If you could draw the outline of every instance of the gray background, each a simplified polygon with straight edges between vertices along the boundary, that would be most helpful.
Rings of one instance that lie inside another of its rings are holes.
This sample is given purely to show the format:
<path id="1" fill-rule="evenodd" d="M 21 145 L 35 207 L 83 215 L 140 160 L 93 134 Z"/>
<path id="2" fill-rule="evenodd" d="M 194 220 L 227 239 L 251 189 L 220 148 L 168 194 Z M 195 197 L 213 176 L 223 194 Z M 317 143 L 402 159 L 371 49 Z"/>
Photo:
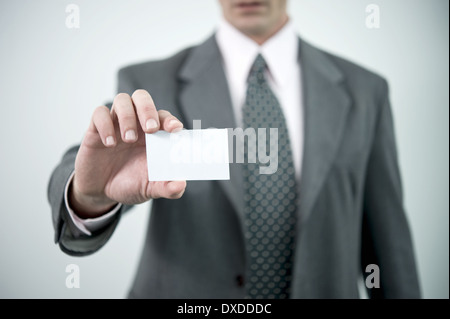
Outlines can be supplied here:
<path id="1" fill-rule="evenodd" d="M 110 242 L 95 255 L 82 258 L 67 257 L 54 245 L 49 206 L 46 199 L 46 187 L 50 173 L 68 147 L 80 141 L 87 126 L 93 109 L 115 95 L 117 69 L 128 64 L 167 56 L 186 46 L 200 42 L 212 33 L 221 12 L 216 0 L 116 1 L 106 0 L 86 1 L 36 0 L 2 1 L 0 5 L 0 105 L 1 111 L 0 146 L 0 298 L 121 298 L 125 296 L 132 279 L 143 242 L 148 213 L 148 203 L 139 206 L 124 218 Z M 350 59 L 382 74 L 389 80 L 405 193 L 405 203 L 414 238 L 424 296 L 428 298 L 449 298 L 449 184 L 448 113 L 449 109 L 448 78 L 448 1 L 376 0 L 367 1 L 359 0 L 290 0 L 290 15 L 299 34 L 314 44 Z M 365 25 L 365 7 L 370 3 L 379 4 L 381 11 L 381 29 L 368 29 Z M 69 289 L 65 287 L 66 264 L 79 264 L 81 274 L 80 289 Z M 68 3 L 78 4 L 80 9 L 80 29 L 68 29 L 65 24 L 66 16 L 65 8 Z"/>

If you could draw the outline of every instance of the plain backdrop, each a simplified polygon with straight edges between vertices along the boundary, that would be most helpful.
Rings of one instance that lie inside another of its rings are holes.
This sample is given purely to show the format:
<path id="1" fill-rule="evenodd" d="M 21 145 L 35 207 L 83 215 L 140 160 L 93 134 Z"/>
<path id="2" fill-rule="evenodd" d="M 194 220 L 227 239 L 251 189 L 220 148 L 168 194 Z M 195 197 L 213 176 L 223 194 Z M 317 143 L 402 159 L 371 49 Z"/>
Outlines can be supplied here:
<path id="1" fill-rule="evenodd" d="M 53 233 L 46 189 L 51 172 L 69 146 L 80 142 L 94 108 L 113 98 L 115 94 L 118 68 L 131 63 L 167 57 L 185 47 L 199 43 L 213 33 L 220 14 L 218 0 L 148 0 L 144 1 L 78 0 L 0 1 L 0 147 L 0 298 L 124 298 L 133 278 L 142 246 L 148 217 L 148 203 L 137 207 L 122 220 L 110 242 L 95 255 L 79 258 L 67 256 L 53 243 Z M 289 12 L 296 29 L 303 38 L 320 47 L 354 61 L 386 77 L 389 81 L 405 196 L 405 204 L 413 235 L 424 296 L 428 298 L 449 298 L 449 79 L 448 75 L 449 39 L 448 0 L 340 0 L 289 0 Z M 65 284 L 67 265 L 73 263 L 80 267 L 80 289 L 68 289 Z M 66 28 L 66 6 L 72 2 L 80 8 L 80 29 Z M 380 29 L 366 28 L 366 5 L 376 3 L 380 9 Z"/>

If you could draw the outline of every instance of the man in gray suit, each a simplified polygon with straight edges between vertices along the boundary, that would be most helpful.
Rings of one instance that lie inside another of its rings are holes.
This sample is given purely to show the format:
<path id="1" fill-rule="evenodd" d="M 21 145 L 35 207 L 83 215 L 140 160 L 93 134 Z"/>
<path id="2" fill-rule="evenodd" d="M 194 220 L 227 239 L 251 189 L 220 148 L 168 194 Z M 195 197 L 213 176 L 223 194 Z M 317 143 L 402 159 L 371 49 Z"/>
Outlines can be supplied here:
<path id="1" fill-rule="evenodd" d="M 387 84 L 381 77 L 343 59 L 317 49 L 293 34 L 286 10 L 286 1 L 276 0 L 256 1 L 220 0 L 224 18 L 216 34 L 198 46 L 186 49 L 167 59 L 126 67 L 119 72 L 119 92 L 110 109 L 105 106 L 97 108 L 81 145 L 69 150 L 53 173 L 48 187 L 56 241 L 64 252 L 77 257 L 94 253 L 108 241 L 119 221 L 121 214 L 131 205 L 152 200 L 152 211 L 145 245 L 130 297 L 135 298 L 353 298 L 359 298 L 357 282 L 371 264 L 379 266 L 379 286 L 368 290 L 370 296 L 376 298 L 419 298 L 420 293 L 411 238 L 402 203 L 402 193 Z M 272 112 L 279 112 L 277 123 L 286 148 L 280 151 L 280 170 L 286 169 L 277 193 L 269 176 L 251 184 L 250 170 L 244 165 L 231 164 L 231 181 L 191 181 L 186 189 L 186 181 L 148 182 L 144 134 L 163 130 L 170 132 L 192 127 L 192 120 L 201 119 L 202 127 L 231 128 L 252 123 L 262 123 L 251 110 L 262 101 L 245 90 L 258 90 L 258 85 Z M 288 208 L 295 214 L 286 216 Z M 156 105 L 164 106 L 164 110 L 157 110 Z"/>

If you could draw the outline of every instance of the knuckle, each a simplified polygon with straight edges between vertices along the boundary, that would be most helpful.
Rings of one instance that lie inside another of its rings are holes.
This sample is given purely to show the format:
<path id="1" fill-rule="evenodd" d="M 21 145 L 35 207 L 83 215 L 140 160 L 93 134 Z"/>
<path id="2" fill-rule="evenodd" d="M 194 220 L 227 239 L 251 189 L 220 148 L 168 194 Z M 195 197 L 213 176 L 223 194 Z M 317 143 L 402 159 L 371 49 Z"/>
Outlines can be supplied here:
<path id="1" fill-rule="evenodd" d="M 153 199 L 157 199 L 161 197 L 160 194 L 160 193 L 157 188 L 159 187 L 152 187 L 151 198 Z"/>
<path id="2" fill-rule="evenodd" d="M 138 111 L 138 112 L 142 112 L 146 114 L 148 114 L 152 113 L 154 109 L 151 104 L 147 103 L 144 104 L 139 106 L 137 105 L 136 107 Z"/>
<path id="3" fill-rule="evenodd" d="M 136 117 L 134 113 L 124 113 L 126 114 L 122 114 L 119 118 L 119 122 L 120 121 L 124 123 L 130 124 L 134 124 L 136 120 Z"/>

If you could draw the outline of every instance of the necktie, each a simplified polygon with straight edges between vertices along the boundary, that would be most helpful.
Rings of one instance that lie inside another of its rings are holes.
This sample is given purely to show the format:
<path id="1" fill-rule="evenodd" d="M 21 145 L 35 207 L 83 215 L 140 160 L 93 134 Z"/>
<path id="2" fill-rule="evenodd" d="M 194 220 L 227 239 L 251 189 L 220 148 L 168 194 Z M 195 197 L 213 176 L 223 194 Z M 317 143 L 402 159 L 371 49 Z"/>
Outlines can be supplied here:
<path id="1" fill-rule="evenodd" d="M 260 167 L 269 164 L 260 162 L 260 157 L 256 155 L 256 163 L 249 163 L 250 153 L 255 151 L 255 145 L 249 142 L 248 137 L 244 142 L 244 166 L 245 234 L 247 254 L 246 289 L 248 298 L 258 298 L 283 299 L 289 296 L 291 276 L 292 260 L 295 232 L 297 192 L 294 167 L 289 137 L 286 122 L 280 105 L 276 97 L 269 87 L 264 74 L 267 66 L 263 57 L 259 54 L 253 63 L 248 79 L 246 100 L 243 110 L 243 123 L 245 129 L 251 128 L 256 130 L 258 152 L 263 152 L 265 147 L 266 155 L 270 155 L 270 162 L 278 155 L 278 168 L 273 174 L 261 174 Z M 270 139 L 277 138 L 276 134 L 270 134 L 270 128 L 278 128 L 278 150 L 274 148 L 270 149 Z M 266 129 L 264 141 L 258 133 L 262 129 Z"/>

